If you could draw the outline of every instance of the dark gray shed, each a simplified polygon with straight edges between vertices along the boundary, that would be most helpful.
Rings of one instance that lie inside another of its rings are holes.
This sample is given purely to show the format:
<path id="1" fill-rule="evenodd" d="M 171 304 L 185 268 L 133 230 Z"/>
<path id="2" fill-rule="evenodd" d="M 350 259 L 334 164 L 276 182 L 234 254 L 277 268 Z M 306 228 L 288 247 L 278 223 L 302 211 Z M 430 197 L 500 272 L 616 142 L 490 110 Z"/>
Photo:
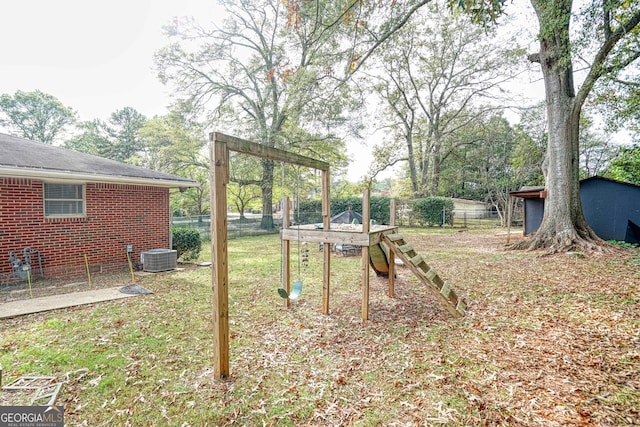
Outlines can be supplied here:
<path id="1" fill-rule="evenodd" d="M 597 176 L 582 180 L 579 185 L 585 218 L 597 235 L 606 240 L 624 241 L 630 243 L 640 243 L 640 186 Z"/>
<path id="2" fill-rule="evenodd" d="M 510 193 L 510 196 L 524 198 L 524 220 L 523 220 L 524 236 L 528 235 L 536 231 L 541 224 L 544 212 L 544 200 L 546 196 L 546 191 L 544 187 L 524 187 L 519 190 Z"/>
<path id="3" fill-rule="evenodd" d="M 611 240 L 624 241 L 630 243 L 640 243 L 640 186 L 602 177 L 595 176 L 580 181 L 580 192 L 584 215 L 587 222 L 597 235 L 605 240 Z M 513 196 L 524 198 L 525 217 L 524 226 L 524 234 L 528 235 L 536 231 L 540 226 L 544 212 L 544 200 L 546 193 L 542 187 L 532 187 L 509 193 Z"/>

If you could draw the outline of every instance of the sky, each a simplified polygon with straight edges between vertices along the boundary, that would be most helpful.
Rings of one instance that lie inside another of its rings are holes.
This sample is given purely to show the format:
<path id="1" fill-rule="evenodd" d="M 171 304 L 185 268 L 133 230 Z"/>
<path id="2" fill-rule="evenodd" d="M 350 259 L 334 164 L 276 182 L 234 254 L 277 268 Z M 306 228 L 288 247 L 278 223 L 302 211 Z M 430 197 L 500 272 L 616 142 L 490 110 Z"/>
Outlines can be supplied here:
<path id="1" fill-rule="evenodd" d="M 0 38 L 3 42 L 0 58 L 0 93 L 14 94 L 16 90 L 31 91 L 38 89 L 59 99 L 63 104 L 76 110 L 81 120 L 105 119 L 113 112 L 126 106 L 132 107 L 148 117 L 165 114 L 169 101 L 168 90 L 159 82 L 153 69 L 153 53 L 168 43 L 162 34 L 162 27 L 175 16 L 203 17 L 207 13 L 210 17 L 216 4 L 214 0 L 115 0 L 107 1 L 67 0 L 22 0 L 13 2 L 5 2 L 2 7 L 3 23 L 0 27 Z"/>
<path id="2" fill-rule="evenodd" d="M 176 17 L 189 16 L 206 26 L 224 15 L 216 0 L 113 0 L 109 1 L 71 0 L 21 0 L 2 3 L 3 22 L 0 26 L 0 38 L 3 42 L 0 51 L 0 94 L 13 94 L 18 90 L 29 92 L 39 90 L 54 96 L 67 106 L 75 110 L 80 120 L 107 119 L 110 114 L 125 107 L 132 107 L 147 117 L 167 114 L 170 102 L 169 89 L 161 84 L 154 70 L 153 53 L 169 43 L 161 28 Z M 367 171 L 372 158 L 370 151 L 364 143 L 353 142 L 348 145 L 350 158 L 354 159 L 348 171 L 348 179 L 358 181 Z M 378 178 L 390 176 L 391 172 L 380 174 Z M 373 135 L 369 142 L 381 138 Z"/>
<path id="3" fill-rule="evenodd" d="M 132 107 L 147 117 L 167 114 L 170 101 L 169 89 L 161 84 L 154 70 L 153 53 L 168 43 L 161 29 L 175 17 L 191 16 L 203 25 L 221 18 L 222 12 L 215 0 L 122 0 L 100 1 L 78 0 L 21 0 L 2 3 L 3 22 L 0 26 L 0 38 L 3 42 L 0 52 L 0 94 L 13 94 L 18 90 L 30 92 L 38 90 L 56 97 L 65 105 L 75 110 L 80 120 L 107 119 L 111 113 L 124 107 Z M 371 158 L 361 144 L 353 144 L 351 157 L 359 159 L 349 167 L 348 178 L 355 181 L 365 174 Z"/>

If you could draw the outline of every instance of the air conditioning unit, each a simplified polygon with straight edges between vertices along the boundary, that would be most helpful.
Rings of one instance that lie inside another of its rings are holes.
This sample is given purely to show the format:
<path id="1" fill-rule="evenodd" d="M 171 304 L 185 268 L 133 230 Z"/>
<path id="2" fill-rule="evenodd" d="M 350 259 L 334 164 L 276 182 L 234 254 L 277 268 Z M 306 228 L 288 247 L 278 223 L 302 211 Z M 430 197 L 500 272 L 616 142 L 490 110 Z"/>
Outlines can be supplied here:
<path id="1" fill-rule="evenodd" d="M 177 251 L 169 249 L 153 249 L 141 253 L 141 261 L 143 265 L 143 270 L 149 272 L 158 272 L 176 269 L 177 257 Z"/>

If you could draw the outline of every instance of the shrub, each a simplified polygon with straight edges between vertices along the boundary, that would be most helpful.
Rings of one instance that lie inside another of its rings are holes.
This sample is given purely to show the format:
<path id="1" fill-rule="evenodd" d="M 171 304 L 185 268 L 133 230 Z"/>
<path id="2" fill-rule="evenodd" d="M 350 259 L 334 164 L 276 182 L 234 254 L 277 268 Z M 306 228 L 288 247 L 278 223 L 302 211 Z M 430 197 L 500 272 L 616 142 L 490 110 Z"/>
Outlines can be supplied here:
<path id="1" fill-rule="evenodd" d="M 454 208 L 453 200 L 449 198 L 439 197 L 428 197 L 426 198 L 417 199 L 413 201 L 413 210 L 417 219 L 421 222 L 431 226 L 437 225 L 442 226 L 446 224 L 453 225 L 453 217 L 452 212 Z"/>
<path id="2" fill-rule="evenodd" d="M 197 259 L 202 248 L 200 234 L 197 229 L 181 228 L 175 228 L 172 230 L 173 236 L 173 249 L 177 251 L 177 257 L 187 261 Z"/>

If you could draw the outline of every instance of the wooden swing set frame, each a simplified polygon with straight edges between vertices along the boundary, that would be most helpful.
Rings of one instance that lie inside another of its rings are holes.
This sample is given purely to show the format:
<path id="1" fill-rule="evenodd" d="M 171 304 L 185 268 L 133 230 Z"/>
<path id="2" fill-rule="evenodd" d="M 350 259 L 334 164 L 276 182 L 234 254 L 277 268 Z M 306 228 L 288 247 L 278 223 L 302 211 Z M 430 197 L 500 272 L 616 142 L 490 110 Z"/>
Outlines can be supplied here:
<path id="1" fill-rule="evenodd" d="M 229 181 L 229 151 L 237 152 L 265 159 L 321 170 L 322 217 L 323 229 L 318 229 L 314 226 L 294 228 L 289 228 L 289 207 L 288 198 L 284 197 L 283 204 L 283 228 L 281 232 L 283 265 L 282 286 L 289 293 L 291 289 L 290 258 L 290 240 L 323 243 L 323 265 L 322 314 L 329 314 L 329 307 L 331 260 L 331 245 L 337 243 L 362 245 L 362 319 L 367 321 L 369 314 L 369 247 L 381 242 L 383 234 L 396 232 L 392 208 L 391 226 L 377 226 L 373 232 L 370 227 L 369 190 L 365 189 L 363 196 L 362 224 L 356 232 L 350 231 L 332 230 L 330 222 L 330 170 L 329 163 L 213 131 L 210 136 L 211 161 L 210 165 L 211 193 L 211 225 L 213 305 L 214 349 L 214 375 L 218 378 L 225 378 L 229 376 L 229 343 L 228 270 L 227 225 L 227 194 L 226 187 Z M 394 296 L 394 253 L 389 251 L 389 295 Z M 290 302 L 287 298 L 284 303 L 289 306 Z"/>

